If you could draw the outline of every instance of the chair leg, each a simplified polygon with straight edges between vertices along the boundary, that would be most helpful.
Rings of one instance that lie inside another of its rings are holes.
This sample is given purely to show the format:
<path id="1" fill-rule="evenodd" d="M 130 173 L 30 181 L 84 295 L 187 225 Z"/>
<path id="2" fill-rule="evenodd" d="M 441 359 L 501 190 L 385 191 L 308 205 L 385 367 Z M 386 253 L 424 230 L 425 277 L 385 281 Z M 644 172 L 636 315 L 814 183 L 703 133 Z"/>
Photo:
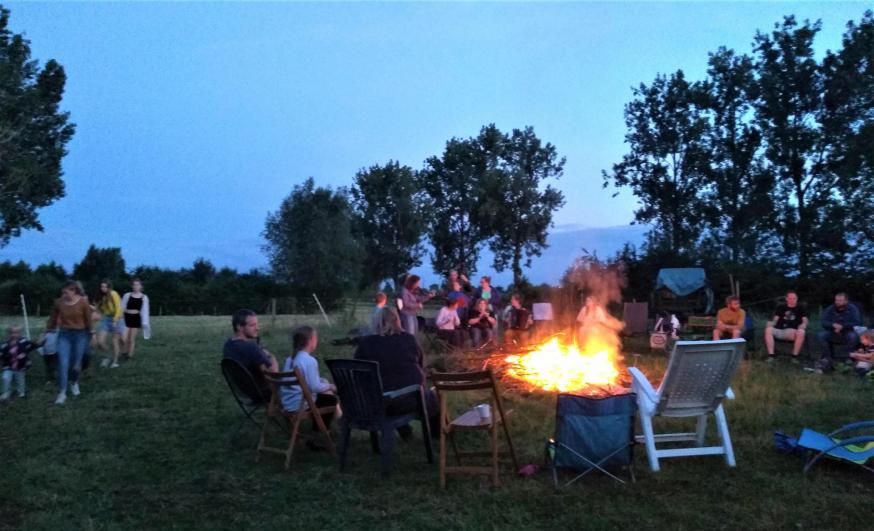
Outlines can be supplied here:
<path id="1" fill-rule="evenodd" d="M 725 452 L 725 457 L 727 465 L 734 468 L 736 464 L 731 441 L 727 421 L 724 412 L 723 406 L 720 404 L 714 412 L 716 419 L 717 426 L 723 448 Z"/>
<path id="2" fill-rule="evenodd" d="M 448 437 L 451 443 L 454 453 L 456 465 L 461 465 L 461 461 L 460 456 L 456 442 L 454 432 L 449 431 Z"/>
<path id="3" fill-rule="evenodd" d="M 494 486 L 496 487 L 500 486 L 498 452 L 498 431 L 496 423 L 493 420 L 491 429 L 490 430 L 492 457 L 492 481 Z"/>
<path id="4" fill-rule="evenodd" d="M 339 467 L 341 472 L 345 469 L 347 458 L 347 454 L 351 439 L 351 427 L 347 419 L 343 420 L 339 452 Z"/>
<path id="5" fill-rule="evenodd" d="M 269 422 L 265 421 L 261 427 L 259 440 L 256 451 L 255 462 L 258 463 L 260 459 L 260 454 L 262 449 L 266 447 L 266 438 Z"/>
<path id="6" fill-rule="evenodd" d="M 699 448 L 704 446 L 706 432 L 707 420 L 707 415 L 700 415 L 697 420 L 696 437 L 696 443 Z"/>
<path id="7" fill-rule="evenodd" d="M 422 426 L 423 436 L 427 462 L 430 464 L 432 464 L 434 460 L 433 453 L 433 448 L 428 421 L 423 419 Z"/>
<path id="8" fill-rule="evenodd" d="M 512 462 L 514 467 L 514 471 L 518 471 L 519 467 L 516 456 L 512 440 L 510 435 L 508 426 L 506 420 L 502 416 L 501 422 L 505 437 L 507 442 L 508 448 Z"/>
<path id="9" fill-rule="evenodd" d="M 641 425 L 643 430 L 648 459 L 652 472 L 658 472 L 660 468 L 656 451 L 655 441 L 655 437 L 652 425 L 652 418 L 645 415 L 640 415 Z"/>
<path id="10" fill-rule="evenodd" d="M 392 460 L 395 440 L 395 434 L 394 429 L 390 426 L 383 426 L 382 435 L 382 452 L 381 457 L 382 473 L 383 477 L 389 477 L 391 473 Z"/>
<path id="11" fill-rule="evenodd" d="M 446 474 L 445 470 L 446 466 L 446 434 L 445 429 L 441 426 L 440 436 L 439 457 L 439 483 L 441 488 L 445 489 L 446 485 Z"/>
<path id="12" fill-rule="evenodd" d="M 285 470 L 289 469 L 295 446 L 299 435 L 299 431 L 301 420 L 299 413 L 295 417 L 289 441 L 289 445 L 286 453 L 286 457 L 284 466 Z"/>

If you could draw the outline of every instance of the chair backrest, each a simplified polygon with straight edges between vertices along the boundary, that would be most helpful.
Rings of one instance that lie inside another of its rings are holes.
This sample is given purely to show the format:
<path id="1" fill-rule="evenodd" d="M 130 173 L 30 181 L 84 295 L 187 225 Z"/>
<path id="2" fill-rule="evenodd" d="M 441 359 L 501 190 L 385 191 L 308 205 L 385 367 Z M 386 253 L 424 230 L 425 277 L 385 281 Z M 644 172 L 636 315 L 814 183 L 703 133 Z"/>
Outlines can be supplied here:
<path id="1" fill-rule="evenodd" d="M 454 373 L 440 372 L 431 372 L 430 377 L 435 388 L 439 391 L 459 391 L 483 389 L 492 389 L 496 388 L 494 377 L 490 369 L 486 370 Z"/>
<path id="2" fill-rule="evenodd" d="M 228 358 L 221 359 L 221 369 L 224 377 L 231 391 L 240 403 L 248 403 L 248 405 L 266 405 L 267 399 L 262 392 L 262 389 L 253 375 L 241 364 L 235 360 Z"/>
<path id="3" fill-rule="evenodd" d="M 308 409 L 315 409 L 315 400 L 306 382 L 298 368 L 294 368 L 292 371 L 282 372 L 272 372 L 264 373 L 265 381 L 271 386 L 272 392 L 270 407 L 275 411 L 282 410 L 281 388 L 284 387 L 300 386 L 302 393 L 298 412 L 302 412 Z"/>
<path id="4" fill-rule="evenodd" d="M 659 388 L 659 402 L 655 413 L 666 416 L 695 416 L 711 412 L 719 405 L 724 398 L 744 353 L 746 341 L 741 338 L 721 341 L 680 341 L 675 344 L 664 378 Z"/>
<path id="5" fill-rule="evenodd" d="M 637 396 L 632 393 L 596 398 L 563 393 L 558 395 L 556 403 L 556 418 L 555 441 L 561 444 L 556 447 L 553 463 L 559 467 L 567 467 L 585 471 L 592 467 L 591 462 L 602 462 L 603 466 L 620 466 L 629 465 L 633 459 L 634 426 L 637 409 Z"/>
<path id="6" fill-rule="evenodd" d="M 333 378 L 343 410 L 344 417 L 350 422 L 358 426 L 362 426 L 371 424 L 378 425 L 385 415 L 385 410 L 383 396 L 383 387 L 379 370 L 379 363 L 375 361 L 342 359 L 325 360 Z"/>

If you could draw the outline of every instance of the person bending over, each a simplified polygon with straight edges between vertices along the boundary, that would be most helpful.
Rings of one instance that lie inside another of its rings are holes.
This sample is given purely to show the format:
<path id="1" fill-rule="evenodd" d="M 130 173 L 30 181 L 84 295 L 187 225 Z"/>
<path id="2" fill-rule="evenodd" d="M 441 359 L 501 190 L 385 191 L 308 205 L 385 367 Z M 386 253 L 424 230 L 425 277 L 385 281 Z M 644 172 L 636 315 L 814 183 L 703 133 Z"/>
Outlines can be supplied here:
<path id="1" fill-rule="evenodd" d="M 868 330 L 860 335 L 860 346 L 858 350 L 849 355 L 855 362 L 855 370 L 859 376 L 866 376 L 874 366 L 874 330 Z"/>
<path id="2" fill-rule="evenodd" d="M 713 341 L 729 338 L 734 339 L 740 338 L 744 330 L 745 317 L 746 317 L 745 311 L 740 308 L 740 301 L 739 297 L 733 295 L 726 298 L 726 307 L 720 310 L 717 314 L 717 322 L 716 327 L 713 331 Z"/>

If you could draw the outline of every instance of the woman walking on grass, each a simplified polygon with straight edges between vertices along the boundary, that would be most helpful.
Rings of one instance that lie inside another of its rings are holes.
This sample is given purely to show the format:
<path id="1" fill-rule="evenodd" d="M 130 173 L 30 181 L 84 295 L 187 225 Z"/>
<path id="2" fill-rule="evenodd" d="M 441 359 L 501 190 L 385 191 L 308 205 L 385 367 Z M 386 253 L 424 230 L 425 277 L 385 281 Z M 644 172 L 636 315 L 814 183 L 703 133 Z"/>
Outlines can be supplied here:
<path id="1" fill-rule="evenodd" d="M 149 307 L 149 297 L 142 292 L 142 282 L 138 279 L 134 279 L 132 283 L 132 291 L 125 294 L 121 301 L 121 306 L 123 311 L 125 328 L 124 339 L 127 350 L 128 357 L 133 358 L 135 354 L 136 339 L 140 329 L 143 328 L 143 335 L 144 339 L 150 339 L 151 335 Z"/>
<path id="2" fill-rule="evenodd" d="M 110 280 L 103 280 L 100 284 L 99 293 L 95 301 L 96 307 L 100 314 L 97 330 L 97 346 L 105 353 L 109 351 L 106 342 L 107 333 L 112 335 L 113 356 L 111 360 L 106 356 L 101 363 L 102 367 L 110 366 L 114 368 L 118 368 L 119 347 L 121 330 L 122 306 L 119 294 L 113 289 Z"/>
<path id="3" fill-rule="evenodd" d="M 90 306 L 79 281 L 69 280 L 62 286 L 61 297 L 55 303 L 47 324 L 47 330 L 53 330 L 60 327 L 57 341 L 58 369 L 58 378 L 59 390 L 55 403 L 60 405 L 65 403 L 67 397 L 68 379 L 70 393 L 74 396 L 78 396 L 80 392 L 78 381 L 83 358 L 88 347 L 91 335 L 92 320 Z"/>

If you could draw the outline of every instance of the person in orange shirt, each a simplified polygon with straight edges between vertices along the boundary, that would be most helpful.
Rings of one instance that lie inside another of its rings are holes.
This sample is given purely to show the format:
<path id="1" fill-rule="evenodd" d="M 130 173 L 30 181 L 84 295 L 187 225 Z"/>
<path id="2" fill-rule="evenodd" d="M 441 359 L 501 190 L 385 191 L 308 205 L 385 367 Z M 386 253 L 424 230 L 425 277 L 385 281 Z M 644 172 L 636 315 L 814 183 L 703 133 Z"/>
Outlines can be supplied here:
<path id="1" fill-rule="evenodd" d="M 717 322 L 716 327 L 713 332 L 713 341 L 729 338 L 735 339 L 740 338 L 744 330 L 745 316 L 745 311 L 740 308 L 740 301 L 738 296 L 730 296 L 726 298 L 726 307 L 720 310 L 717 314 Z"/>

